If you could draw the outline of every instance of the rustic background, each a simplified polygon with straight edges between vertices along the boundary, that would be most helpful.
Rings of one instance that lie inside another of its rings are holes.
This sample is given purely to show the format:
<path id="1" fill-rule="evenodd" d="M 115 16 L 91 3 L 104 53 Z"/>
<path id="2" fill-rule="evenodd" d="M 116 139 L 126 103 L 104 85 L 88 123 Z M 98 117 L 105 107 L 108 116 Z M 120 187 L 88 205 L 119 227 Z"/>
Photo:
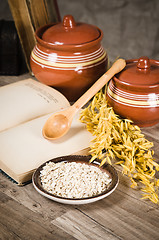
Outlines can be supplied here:
<path id="1" fill-rule="evenodd" d="M 67 240 L 88 239 L 94 240 L 98 239 L 117 240 L 121 239 L 130 240 L 159 240 L 159 210 L 158 206 L 148 201 L 141 199 L 141 192 L 130 188 L 130 182 L 128 178 L 121 173 L 121 168 L 116 166 L 118 170 L 119 180 L 119 185 L 112 195 L 98 202 L 87 205 L 75 206 L 60 204 L 45 198 L 35 191 L 32 184 L 29 184 L 24 187 L 18 187 L 1 174 L 0 175 L 0 239 L 15 240 L 21 239 L 25 240 L 32 239 L 36 240 L 43 239 L 51 240 L 56 239 L 60 240 L 67 239 Z M 111 61 L 115 60 L 118 55 L 127 59 L 139 57 L 146 54 L 149 58 L 159 59 L 159 0 L 57 0 L 62 18 L 66 14 L 71 14 L 75 17 L 76 21 L 81 21 L 96 25 L 102 29 L 104 33 L 103 45 L 107 50 Z M 155 158 L 158 163 L 159 157 L 159 124 L 149 128 L 141 129 L 148 139 L 154 143 Z M 6 0 L 0 0 L 0 19 L 12 20 L 11 14 Z M 29 73 L 23 75 L 10 77 L 6 76 L 0 76 L 0 86 L 24 79 L 29 78 Z"/>
<path id="2" fill-rule="evenodd" d="M 57 0 L 60 11 L 62 19 L 65 14 L 72 14 L 76 21 L 80 21 L 85 22 L 96 25 L 104 31 L 103 47 L 107 50 L 110 60 L 113 61 L 119 56 L 126 59 L 135 58 L 145 55 L 150 58 L 159 59 L 159 0 L 91 0 Z M 13 18 L 12 17 L 6 0 L 1 0 L 0 15 L 0 19 L 5 19 L 9 20 Z"/>

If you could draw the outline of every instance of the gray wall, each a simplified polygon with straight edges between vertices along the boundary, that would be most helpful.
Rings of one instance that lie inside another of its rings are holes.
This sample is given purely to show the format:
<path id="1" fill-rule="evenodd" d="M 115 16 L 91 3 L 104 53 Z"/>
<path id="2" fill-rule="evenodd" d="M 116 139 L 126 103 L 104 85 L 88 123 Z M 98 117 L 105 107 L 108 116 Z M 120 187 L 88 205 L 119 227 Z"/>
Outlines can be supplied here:
<path id="1" fill-rule="evenodd" d="M 57 0 L 62 18 L 67 14 L 72 14 L 76 21 L 86 22 L 92 24 L 96 25 L 103 30 L 104 34 L 103 43 L 104 48 L 107 50 L 110 60 L 114 61 L 116 57 L 122 57 L 126 59 L 135 58 L 142 56 L 147 56 L 154 59 L 159 59 L 159 0 Z M 0 0 L 0 18 L 8 19 L 12 18 L 7 4 L 7 0 Z"/>
<path id="2" fill-rule="evenodd" d="M 103 30 L 104 34 L 103 45 L 108 52 L 111 61 L 113 61 L 116 57 L 120 56 L 126 58 L 126 59 L 135 58 L 146 55 L 150 58 L 159 59 L 159 0 L 58 0 L 60 10 L 62 18 L 66 14 L 72 14 L 77 21 L 81 21 L 96 25 Z"/>

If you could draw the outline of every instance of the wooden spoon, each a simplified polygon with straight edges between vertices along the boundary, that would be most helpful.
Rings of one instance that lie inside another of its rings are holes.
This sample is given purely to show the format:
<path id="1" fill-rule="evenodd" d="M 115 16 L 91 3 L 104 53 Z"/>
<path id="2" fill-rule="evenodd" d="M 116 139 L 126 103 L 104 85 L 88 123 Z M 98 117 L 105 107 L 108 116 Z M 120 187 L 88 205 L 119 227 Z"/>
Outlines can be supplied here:
<path id="1" fill-rule="evenodd" d="M 107 72 L 98 79 L 81 97 L 71 106 L 66 109 L 56 113 L 50 116 L 44 125 L 42 133 L 45 138 L 50 140 L 59 138 L 66 134 L 70 128 L 74 116 L 80 108 L 86 104 L 106 83 L 116 74 L 120 72 L 126 65 L 126 63 L 124 59 L 118 59 Z"/>

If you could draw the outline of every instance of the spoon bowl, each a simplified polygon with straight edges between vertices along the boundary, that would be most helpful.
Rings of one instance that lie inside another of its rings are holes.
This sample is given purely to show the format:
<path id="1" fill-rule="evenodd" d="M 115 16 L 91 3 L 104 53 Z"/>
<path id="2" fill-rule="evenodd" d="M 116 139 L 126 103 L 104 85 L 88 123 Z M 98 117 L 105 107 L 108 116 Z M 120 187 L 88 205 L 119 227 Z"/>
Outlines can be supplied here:
<path id="1" fill-rule="evenodd" d="M 106 83 L 116 74 L 122 70 L 126 65 L 126 63 L 124 59 L 118 59 L 107 72 L 103 75 L 93 84 L 91 88 L 86 91 L 73 105 L 66 109 L 60 112 L 51 115 L 44 125 L 42 133 L 45 138 L 51 140 L 59 138 L 66 134 L 70 128 L 74 116 L 80 108 L 86 104 Z"/>
<path id="2" fill-rule="evenodd" d="M 46 123 L 45 128 L 43 128 L 43 136 L 46 138 L 51 140 L 52 139 L 56 138 L 56 139 L 63 136 L 68 131 L 70 123 L 68 119 L 64 114 L 60 114 L 60 113 L 61 112 L 57 113 L 51 116 Z"/>

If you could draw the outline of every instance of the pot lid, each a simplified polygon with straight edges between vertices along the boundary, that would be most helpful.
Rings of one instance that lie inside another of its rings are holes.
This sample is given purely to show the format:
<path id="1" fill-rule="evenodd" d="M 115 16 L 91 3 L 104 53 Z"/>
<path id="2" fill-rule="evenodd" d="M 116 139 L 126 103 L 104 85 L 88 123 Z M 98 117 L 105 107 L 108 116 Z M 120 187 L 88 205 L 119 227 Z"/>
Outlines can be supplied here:
<path id="1" fill-rule="evenodd" d="M 140 87 L 144 86 L 142 87 L 154 86 L 159 85 L 159 61 L 154 60 L 150 59 L 149 58 L 144 56 L 145 57 L 138 58 L 140 59 L 127 60 L 127 64 L 124 70 L 115 76 L 123 83 L 123 84 Z"/>
<path id="2" fill-rule="evenodd" d="M 72 15 L 66 15 L 65 17 L 64 15 L 63 22 L 61 23 L 59 23 L 52 26 L 45 31 L 42 36 L 42 39 L 47 42 L 58 45 L 62 45 L 66 44 L 67 45 L 80 44 L 87 43 L 96 39 L 101 35 L 101 33 L 99 29 L 92 25 L 83 23 L 75 22 L 75 21 Z"/>

